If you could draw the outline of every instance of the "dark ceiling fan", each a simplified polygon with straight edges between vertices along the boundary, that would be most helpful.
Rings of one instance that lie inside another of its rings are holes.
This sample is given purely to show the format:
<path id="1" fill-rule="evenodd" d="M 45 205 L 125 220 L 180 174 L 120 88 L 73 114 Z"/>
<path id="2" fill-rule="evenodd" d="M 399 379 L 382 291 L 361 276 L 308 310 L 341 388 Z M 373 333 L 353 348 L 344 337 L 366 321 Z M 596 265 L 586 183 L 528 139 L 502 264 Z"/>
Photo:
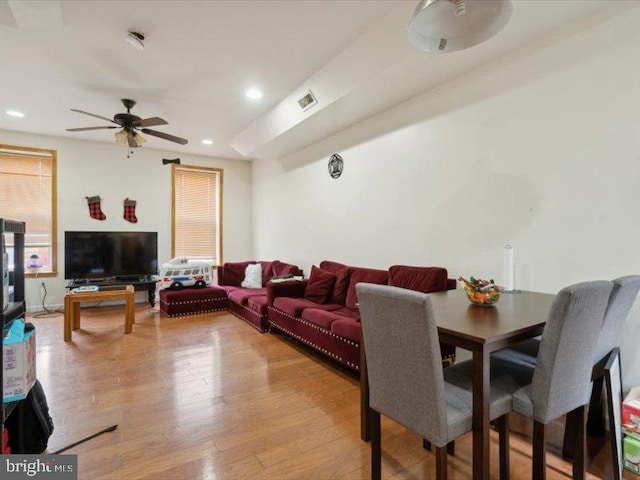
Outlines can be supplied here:
<path id="1" fill-rule="evenodd" d="M 80 110 L 76 109 L 71 109 L 71 111 L 80 113 L 101 119 L 115 124 L 118 126 L 108 126 L 88 127 L 65 129 L 71 132 L 122 128 L 115 135 L 116 140 L 119 144 L 126 145 L 133 148 L 142 146 L 146 140 L 138 132 L 138 130 L 146 134 L 184 145 L 188 143 L 187 139 L 182 138 L 162 132 L 156 130 L 152 130 L 145 127 L 164 125 L 169 123 L 160 117 L 154 117 L 143 119 L 130 113 L 130 109 L 136 105 L 136 101 L 129 99 L 121 99 L 122 103 L 127 110 L 127 113 L 117 113 L 112 120 L 108 118 Z"/>

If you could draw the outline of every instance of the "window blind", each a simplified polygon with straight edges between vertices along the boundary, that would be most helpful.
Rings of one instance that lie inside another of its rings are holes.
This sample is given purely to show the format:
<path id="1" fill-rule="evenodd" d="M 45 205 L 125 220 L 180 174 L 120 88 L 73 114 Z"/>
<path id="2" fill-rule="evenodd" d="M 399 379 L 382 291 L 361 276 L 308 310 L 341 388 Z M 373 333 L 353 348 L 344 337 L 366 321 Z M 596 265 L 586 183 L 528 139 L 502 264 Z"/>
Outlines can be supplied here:
<path id="1" fill-rule="evenodd" d="M 217 265 L 220 258 L 221 221 L 220 214 L 221 180 L 222 170 L 211 168 L 183 166 L 173 165 L 174 204 L 173 215 L 173 257 L 184 257 L 209 261 L 213 265 Z"/>
<path id="2" fill-rule="evenodd" d="M 0 217 L 26 222 L 25 249 L 25 255 L 28 259 L 29 254 L 37 253 L 43 263 L 42 273 L 55 271 L 55 205 L 55 174 L 55 151 L 31 149 L 16 147 L 0 146 Z M 12 243 L 8 243 L 8 247 L 12 247 Z"/>

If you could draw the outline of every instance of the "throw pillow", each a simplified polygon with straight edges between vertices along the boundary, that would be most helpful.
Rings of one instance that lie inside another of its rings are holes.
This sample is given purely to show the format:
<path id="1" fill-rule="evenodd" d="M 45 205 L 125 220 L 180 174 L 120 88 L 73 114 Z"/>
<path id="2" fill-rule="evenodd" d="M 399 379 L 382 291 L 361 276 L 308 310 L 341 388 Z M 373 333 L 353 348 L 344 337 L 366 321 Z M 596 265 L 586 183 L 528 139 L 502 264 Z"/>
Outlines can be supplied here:
<path id="1" fill-rule="evenodd" d="M 241 284 L 242 287 L 251 289 L 258 288 L 262 288 L 262 268 L 260 264 L 251 264 L 246 267 L 245 273 L 245 277 Z"/>
<path id="2" fill-rule="evenodd" d="M 322 270 L 316 266 L 312 266 L 311 272 L 305 291 L 305 298 L 313 302 L 321 304 L 326 302 L 327 299 L 333 290 L 334 284 L 336 280 L 336 275 L 326 271 Z"/>
<path id="3" fill-rule="evenodd" d="M 247 261 L 243 262 L 228 262 L 223 265 L 222 272 L 222 276 L 220 279 L 220 285 L 235 286 L 240 287 L 245 275 L 247 265 L 256 263 L 253 261 Z"/>
<path id="4" fill-rule="evenodd" d="M 272 275 L 272 267 L 275 263 L 275 261 L 259 261 L 258 263 L 261 265 L 262 269 L 262 280 L 263 286 L 266 286 L 267 282 L 268 282 Z"/>
<path id="5" fill-rule="evenodd" d="M 320 268 L 336 275 L 336 281 L 331 295 L 329 300 L 333 303 L 345 304 L 346 300 L 350 277 L 353 270 L 353 268 L 346 265 L 331 261 L 324 260 L 320 264 Z"/>
<path id="6" fill-rule="evenodd" d="M 298 267 L 294 265 L 282 262 L 278 260 L 274 260 L 272 267 L 272 276 L 281 277 L 285 275 L 291 274 L 296 275 L 302 275 L 302 271 Z"/>

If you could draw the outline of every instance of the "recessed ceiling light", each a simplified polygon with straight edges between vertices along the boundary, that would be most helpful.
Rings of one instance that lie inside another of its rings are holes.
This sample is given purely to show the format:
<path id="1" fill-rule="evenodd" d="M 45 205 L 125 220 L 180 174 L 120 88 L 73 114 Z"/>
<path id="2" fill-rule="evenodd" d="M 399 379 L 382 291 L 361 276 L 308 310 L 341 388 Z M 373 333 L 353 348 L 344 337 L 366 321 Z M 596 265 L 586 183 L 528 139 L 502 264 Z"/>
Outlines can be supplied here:
<path id="1" fill-rule="evenodd" d="M 6 113 L 8 115 L 15 117 L 19 117 L 21 118 L 25 116 L 23 112 L 11 110 L 7 110 Z"/>
<path id="2" fill-rule="evenodd" d="M 207 145 L 212 145 L 214 143 L 212 139 L 203 139 L 201 142 L 202 144 Z"/>
<path id="3" fill-rule="evenodd" d="M 259 90 L 255 88 L 250 89 L 246 91 L 246 96 L 251 99 L 260 99 L 263 97 L 263 93 Z"/>

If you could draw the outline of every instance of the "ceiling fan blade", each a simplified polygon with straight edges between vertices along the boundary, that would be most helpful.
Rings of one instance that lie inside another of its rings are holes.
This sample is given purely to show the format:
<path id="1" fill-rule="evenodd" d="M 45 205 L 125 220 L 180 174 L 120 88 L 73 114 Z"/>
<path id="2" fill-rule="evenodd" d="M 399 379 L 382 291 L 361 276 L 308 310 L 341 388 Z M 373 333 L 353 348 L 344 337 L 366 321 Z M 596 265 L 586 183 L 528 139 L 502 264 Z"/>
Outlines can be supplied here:
<path id="1" fill-rule="evenodd" d="M 133 132 L 128 132 L 127 138 L 129 147 L 133 148 L 137 148 L 139 146 L 136 141 Z"/>
<path id="2" fill-rule="evenodd" d="M 66 129 L 66 131 L 74 132 L 81 131 L 95 130 L 104 129 L 113 129 L 118 128 L 120 127 L 112 126 L 101 126 L 99 127 L 88 127 L 74 128 Z"/>
<path id="3" fill-rule="evenodd" d="M 112 123 L 116 123 L 111 119 L 101 116 L 87 112 L 81 110 L 75 109 L 71 109 L 71 111 L 84 114 L 87 115 L 104 120 Z"/>
<path id="4" fill-rule="evenodd" d="M 163 119 L 159 117 L 150 117 L 152 118 L 142 119 L 133 122 L 133 125 L 138 128 L 145 127 L 164 125 L 168 125 L 168 122 Z"/>
<path id="5" fill-rule="evenodd" d="M 141 131 L 144 133 L 177 143 L 184 145 L 188 144 L 188 140 L 186 139 L 175 136 L 158 131 L 143 128 Z"/>

